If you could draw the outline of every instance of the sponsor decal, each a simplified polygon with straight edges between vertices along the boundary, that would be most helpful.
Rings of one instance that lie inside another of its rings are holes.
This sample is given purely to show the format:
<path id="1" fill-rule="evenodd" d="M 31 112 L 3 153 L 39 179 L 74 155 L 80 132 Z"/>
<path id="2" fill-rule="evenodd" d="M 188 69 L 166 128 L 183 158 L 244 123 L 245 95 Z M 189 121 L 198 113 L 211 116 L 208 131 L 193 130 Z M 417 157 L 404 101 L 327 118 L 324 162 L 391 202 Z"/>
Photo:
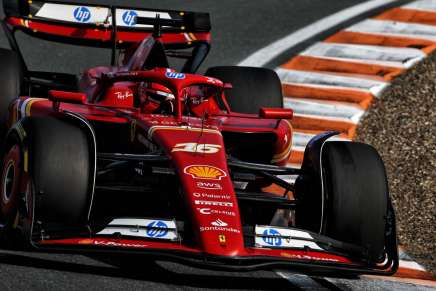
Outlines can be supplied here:
<path id="1" fill-rule="evenodd" d="M 228 227 L 215 226 L 211 226 L 209 227 L 200 227 L 200 232 L 211 231 L 229 232 L 236 233 L 240 233 L 240 230 L 234 228 Z"/>
<path id="2" fill-rule="evenodd" d="M 233 211 L 219 210 L 208 208 L 197 208 L 197 209 L 201 214 L 206 215 L 221 215 L 232 216 L 236 216 L 236 213 Z"/>
<path id="3" fill-rule="evenodd" d="M 118 247 L 137 248 L 143 248 L 148 246 L 147 244 L 131 243 L 127 243 L 111 241 L 104 241 L 94 240 L 93 244 L 96 245 L 106 246 L 111 247 Z"/>
<path id="4" fill-rule="evenodd" d="M 197 205 L 214 206 L 231 207 L 233 207 L 233 203 L 231 202 L 212 201 L 196 200 L 193 202 Z"/>
<path id="5" fill-rule="evenodd" d="M 141 243 L 132 243 L 122 242 L 110 241 L 94 239 L 85 239 L 78 241 L 78 244 L 85 245 L 93 245 L 109 247 L 119 247 L 138 248 L 142 248 L 147 247 L 147 244 Z"/>
<path id="6" fill-rule="evenodd" d="M 302 255 L 289 253 L 283 252 L 279 254 L 283 257 L 294 259 L 311 260 L 325 261 L 334 262 L 339 262 L 339 259 L 320 257 L 316 256 Z"/>
<path id="7" fill-rule="evenodd" d="M 198 188 L 210 190 L 222 190 L 222 186 L 218 183 L 204 182 L 197 182 L 196 185 Z"/>
<path id="8" fill-rule="evenodd" d="M 308 248 L 314 250 L 324 250 L 318 245 L 312 241 L 307 241 L 313 238 L 306 232 L 302 231 L 293 229 L 261 226 L 256 226 L 255 233 L 256 234 L 255 241 L 255 246 L 265 247 L 296 248 L 300 249 L 304 249 Z"/>
<path id="9" fill-rule="evenodd" d="M 160 238 L 166 236 L 168 232 L 168 227 L 166 223 L 162 221 L 153 221 L 146 226 L 148 227 L 147 234 L 148 236 L 154 238 Z"/>
<path id="10" fill-rule="evenodd" d="M 116 98 L 120 100 L 125 100 L 129 98 L 132 98 L 133 97 L 133 93 L 129 92 L 130 91 L 126 91 L 124 92 L 115 92 Z"/>
<path id="11" fill-rule="evenodd" d="M 277 230 L 273 229 L 265 229 L 263 233 L 264 237 L 262 237 L 262 239 L 267 245 L 276 246 L 281 246 L 282 244 L 282 238 L 279 236 L 281 235 Z"/>
<path id="12" fill-rule="evenodd" d="M 165 73 L 165 76 L 170 79 L 185 79 L 186 75 L 182 73 L 172 72 L 169 72 Z"/>
<path id="13" fill-rule="evenodd" d="M 178 143 L 180 144 L 176 144 L 172 150 L 172 152 L 184 152 L 197 153 L 212 154 L 216 153 L 221 149 L 221 145 L 209 144 L 189 143 Z"/>
<path id="14" fill-rule="evenodd" d="M 226 236 L 222 234 L 221 233 L 218 237 L 218 239 L 221 244 L 225 244 L 226 242 Z"/>
<path id="15" fill-rule="evenodd" d="M 94 240 L 92 239 L 85 239 L 78 241 L 78 244 L 87 245 L 93 244 L 94 242 Z"/>
<path id="16" fill-rule="evenodd" d="M 136 18 L 138 15 L 136 11 L 131 10 L 123 13 L 122 18 L 123 21 L 126 25 L 131 26 L 135 26 L 137 22 L 137 18 Z"/>
<path id="17" fill-rule="evenodd" d="M 227 176 L 227 174 L 222 170 L 216 167 L 205 165 L 193 165 L 185 167 L 184 172 L 184 173 L 192 176 L 192 178 L 197 179 L 221 180 L 222 178 Z"/>
<path id="18" fill-rule="evenodd" d="M 220 81 L 214 78 L 208 77 L 206 77 L 206 81 L 209 83 L 210 83 L 218 85 L 221 83 Z"/>
<path id="19" fill-rule="evenodd" d="M 228 223 L 225 222 L 220 219 L 218 219 L 216 220 L 212 222 L 211 221 L 211 225 L 215 226 L 219 226 L 223 227 L 228 226 Z"/>
<path id="20" fill-rule="evenodd" d="M 89 21 L 91 17 L 91 13 L 89 9 L 86 7 L 81 6 L 76 8 L 73 13 L 75 19 L 80 22 L 85 23 Z"/>
<path id="21" fill-rule="evenodd" d="M 208 126 L 201 127 L 201 124 L 197 124 L 198 127 L 184 126 L 171 126 L 159 125 L 155 125 L 149 128 L 148 135 L 149 138 L 151 139 L 154 133 L 159 130 L 176 131 L 181 131 L 196 132 L 205 133 L 216 134 L 221 136 L 221 132 L 215 129 L 209 129 Z M 161 124 L 163 123 L 156 121 L 157 122 L 152 122 L 150 123 L 157 124 Z M 212 128 L 214 127 L 209 127 Z"/>
<path id="22" fill-rule="evenodd" d="M 214 125 L 203 124 L 199 123 L 195 123 L 195 119 L 190 121 L 192 122 L 190 126 L 182 126 L 182 128 L 186 130 L 199 129 L 201 130 L 203 127 L 203 131 L 206 127 L 206 129 L 211 129 L 218 130 L 218 127 Z M 161 126 L 165 126 L 169 125 L 174 126 L 178 126 L 179 124 L 180 123 L 174 121 L 158 120 L 150 120 L 149 118 L 143 117 L 143 120 L 145 120 L 151 123 L 151 124 L 155 124 Z M 150 117 L 153 118 L 161 118 L 166 116 L 159 114 L 158 114 L 151 114 Z M 197 126 L 199 128 L 193 128 L 193 126 Z"/>
<path id="23" fill-rule="evenodd" d="M 200 198 L 217 199 L 221 199 L 228 200 L 232 197 L 229 195 L 210 194 L 208 193 L 200 193 L 194 192 L 193 195 L 195 197 Z"/>

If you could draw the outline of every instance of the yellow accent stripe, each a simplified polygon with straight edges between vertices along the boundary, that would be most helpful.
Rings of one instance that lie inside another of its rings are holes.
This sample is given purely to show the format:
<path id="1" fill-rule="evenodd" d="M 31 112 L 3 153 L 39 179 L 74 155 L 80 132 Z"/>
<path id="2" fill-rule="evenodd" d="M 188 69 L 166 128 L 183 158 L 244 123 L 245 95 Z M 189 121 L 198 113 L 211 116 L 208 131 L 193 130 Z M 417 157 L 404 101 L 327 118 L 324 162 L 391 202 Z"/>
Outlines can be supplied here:
<path id="1" fill-rule="evenodd" d="M 193 33 L 189 33 L 190 38 L 194 41 L 197 40 L 194 34 Z"/>
<path id="2" fill-rule="evenodd" d="M 27 149 L 24 153 L 24 170 L 27 174 L 28 170 L 28 153 Z"/>
<path id="3" fill-rule="evenodd" d="M 26 116 L 30 116 L 31 114 L 31 108 L 33 104 L 34 103 L 38 101 L 41 101 L 46 99 L 36 98 L 32 98 L 26 105 L 25 112 Z"/>
<path id="4" fill-rule="evenodd" d="M 155 131 L 160 130 L 179 131 L 202 132 L 209 133 L 211 133 L 221 135 L 220 131 L 211 129 L 193 128 L 185 126 L 183 127 L 162 126 L 153 126 L 149 129 L 148 134 L 149 139 L 151 139 Z"/>

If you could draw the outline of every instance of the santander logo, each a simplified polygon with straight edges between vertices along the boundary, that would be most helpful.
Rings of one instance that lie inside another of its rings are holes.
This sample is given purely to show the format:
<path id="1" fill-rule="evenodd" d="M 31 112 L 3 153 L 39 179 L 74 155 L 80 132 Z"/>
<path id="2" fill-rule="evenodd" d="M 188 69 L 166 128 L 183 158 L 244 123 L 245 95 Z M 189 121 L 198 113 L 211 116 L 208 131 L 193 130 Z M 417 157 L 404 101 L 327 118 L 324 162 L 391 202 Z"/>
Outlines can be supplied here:
<path id="1" fill-rule="evenodd" d="M 212 222 L 211 221 L 211 225 L 219 227 L 223 227 L 228 226 L 228 223 L 225 222 L 220 219 L 218 219 L 216 220 Z"/>

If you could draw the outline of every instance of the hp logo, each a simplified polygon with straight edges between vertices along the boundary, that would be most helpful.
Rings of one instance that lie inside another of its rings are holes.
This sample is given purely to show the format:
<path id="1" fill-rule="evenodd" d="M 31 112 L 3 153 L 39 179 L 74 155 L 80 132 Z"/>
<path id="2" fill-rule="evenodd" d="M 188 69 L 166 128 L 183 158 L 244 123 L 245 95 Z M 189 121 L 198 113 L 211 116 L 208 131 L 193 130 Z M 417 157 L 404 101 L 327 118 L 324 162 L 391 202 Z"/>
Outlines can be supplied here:
<path id="1" fill-rule="evenodd" d="M 82 22 L 84 23 L 89 21 L 91 17 L 91 13 L 89 9 L 85 7 L 77 7 L 74 11 L 74 17 L 77 21 Z"/>
<path id="2" fill-rule="evenodd" d="M 146 226 L 148 227 L 147 234 L 148 236 L 154 238 L 160 238 L 166 236 L 168 232 L 168 226 L 162 221 L 153 221 Z"/>
<path id="3" fill-rule="evenodd" d="M 165 74 L 167 78 L 174 79 L 183 79 L 185 78 L 185 74 L 181 73 L 172 72 L 168 72 Z"/>
<path id="4" fill-rule="evenodd" d="M 282 238 L 278 237 L 281 235 L 277 230 L 271 229 L 266 229 L 262 234 L 266 236 L 262 238 L 265 243 L 272 246 L 281 246 L 282 242 Z"/>
<path id="5" fill-rule="evenodd" d="M 132 11 L 127 11 L 123 13 L 122 19 L 125 24 L 129 26 L 135 26 L 136 24 L 136 17 L 139 15 L 136 12 L 131 10 Z"/>

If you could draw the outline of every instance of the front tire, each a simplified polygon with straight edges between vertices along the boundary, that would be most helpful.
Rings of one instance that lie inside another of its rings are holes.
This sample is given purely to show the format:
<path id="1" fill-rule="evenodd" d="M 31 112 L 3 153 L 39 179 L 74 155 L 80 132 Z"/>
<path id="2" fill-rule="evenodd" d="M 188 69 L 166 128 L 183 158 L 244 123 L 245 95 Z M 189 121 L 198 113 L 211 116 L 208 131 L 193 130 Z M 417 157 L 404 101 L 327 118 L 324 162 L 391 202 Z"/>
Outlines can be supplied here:
<path id="1" fill-rule="evenodd" d="M 387 179 L 384 165 L 377 151 L 372 147 L 363 143 L 333 141 L 325 143 L 322 152 L 322 171 L 324 191 L 324 198 L 319 192 L 314 179 L 321 179 L 317 176 L 299 180 L 296 185 L 298 204 L 296 215 L 296 222 L 298 227 L 317 232 L 337 240 L 360 246 L 366 250 L 365 258 L 372 264 L 378 263 L 384 259 L 386 233 L 389 199 Z"/>
<path id="2" fill-rule="evenodd" d="M 24 125 L 29 134 L 30 174 L 35 186 L 35 192 L 38 197 L 35 204 L 35 212 L 39 220 L 73 225 L 84 224 L 88 215 L 89 197 L 92 176 L 90 164 L 90 148 L 86 134 L 82 129 L 67 121 L 53 118 L 43 117 L 41 118 L 32 118 L 29 123 Z"/>
<path id="3" fill-rule="evenodd" d="M 323 155 L 326 201 L 322 233 L 339 240 L 355 244 L 367 248 L 369 260 L 373 262 L 378 262 L 382 260 L 384 255 L 386 221 L 389 199 L 387 178 L 383 162 L 376 150 L 371 146 L 360 143 L 338 142 L 327 142 L 325 146 Z"/>
<path id="4" fill-rule="evenodd" d="M 22 120 L 22 126 L 26 137 L 22 141 L 16 133 L 11 133 L 6 144 L 7 148 L 2 171 L 2 181 L 1 217 L 7 229 L 14 229 L 23 225 L 23 233 L 27 239 L 32 231 L 29 226 L 33 225 L 33 233 L 40 233 L 42 230 L 46 233 L 62 231 L 66 229 L 76 230 L 86 226 L 92 197 L 90 196 L 94 173 L 91 166 L 91 154 L 87 137 L 82 129 L 67 121 L 50 117 L 33 117 Z M 14 182 L 10 182 L 12 177 Z"/>

